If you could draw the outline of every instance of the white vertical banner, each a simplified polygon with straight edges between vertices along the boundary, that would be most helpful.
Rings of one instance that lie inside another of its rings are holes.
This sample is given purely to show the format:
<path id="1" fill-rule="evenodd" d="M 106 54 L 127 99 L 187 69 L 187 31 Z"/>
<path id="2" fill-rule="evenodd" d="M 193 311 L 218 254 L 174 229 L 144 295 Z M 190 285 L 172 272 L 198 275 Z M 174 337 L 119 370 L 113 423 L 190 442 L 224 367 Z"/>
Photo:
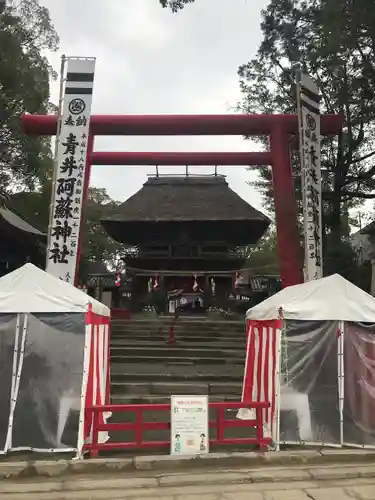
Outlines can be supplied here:
<path id="1" fill-rule="evenodd" d="M 321 176 L 321 157 L 320 104 L 319 89 L 312 79 L 305 74 L 301 74 L 297 87 L 298 97 L 298 109 L 300 129 L 301 182 L 303 206 L 305 261 L 305 282 L 323 277 L 322 230 L 322 199 Z"/>
<path id="2" fill-rule="evenodd" d="M 67 68 L 61 118 L 61 125 L 55 167 L 57 171 L 55 177 L 51 221 L 48 234 L 48 249 L 46 271 L 58 278 L 73 284 L 76 272 L 78 252 L 78 241 L 81 222 L 84 193 L 85 171 L 89 132 L 95 65 L 95 58 L 67 58 Z"/>

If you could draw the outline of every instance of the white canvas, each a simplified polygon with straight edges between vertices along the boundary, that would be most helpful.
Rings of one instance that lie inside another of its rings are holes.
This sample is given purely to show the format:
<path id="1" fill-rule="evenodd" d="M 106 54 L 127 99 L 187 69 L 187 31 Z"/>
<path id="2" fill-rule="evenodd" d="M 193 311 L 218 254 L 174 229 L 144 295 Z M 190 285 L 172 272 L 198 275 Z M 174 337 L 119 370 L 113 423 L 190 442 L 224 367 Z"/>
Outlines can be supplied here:
<path id="1" fill-rule="evenodd" d="M 104 316 L 110 316 L 110 309 L 106 306 L 70 284 L 61 280 L 38 268 L 32 264 L 29 263 L 16 270 L 0 278 L 0 313 L 42 313 L 49 312 L 53 313 L 86 312 L 89 304 L 92 304 L 92 311 L 97 314 Z"/>
<path id="2" fill-rule="evenodd" d="M 247 311 L 246 318 L 250 320 L 264 320 L 277 319 L 279 315 L 279 309 L 282 308 L 284 319 L 322 321 L 334 320 L 375 323 L 375 298 L 362 290 L 338 274 L 335 274 L 327 277 L 286 288 Z"/>

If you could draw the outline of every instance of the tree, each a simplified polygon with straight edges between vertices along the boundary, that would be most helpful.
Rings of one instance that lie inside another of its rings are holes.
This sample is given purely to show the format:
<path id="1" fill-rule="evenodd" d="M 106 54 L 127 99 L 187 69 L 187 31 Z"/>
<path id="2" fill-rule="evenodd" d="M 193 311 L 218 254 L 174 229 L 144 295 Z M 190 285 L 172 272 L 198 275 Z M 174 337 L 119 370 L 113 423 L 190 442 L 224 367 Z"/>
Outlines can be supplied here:
<path id="1" fill-rule="evenodd" d="M 45 114 L 56 109 L 50 102 L 49 80 L 54 73 L 46 58 L 42 53 L 46 50 L 57 50 L 59 39 L 51 23 L 48 10 L 40 5 L 37 0 L 21 0 L 17 6 L 11 9 L 7 7 L 0 16 L 0 178 L 0 189 L 9 193 L 17 189 L 32 189 L 47 177 L 51 167 L 50 138 L 27 137 L 21 130 L 20 117 L 24 112 Z"/>
<path id="2" fill-rule="evenodd" d="M 255 57 L 248 63 L 239 68 L 240 84 L 244 96 L 238 108 L 244 112 L 257 112 L 270 113 L 277 112 L 296 113 L 295 80 L 292 67 L 294 62 L 301 62 L 305 70 L 318 81 L 323 97 L 323 112 L 344 114 L 345 120 L 345 133 L 339 138 L 327 138 L 322 141 L 322 164 L 324 199 L 324 225 L 332 240 L 338 244 L 342 237 L 341 213 L 344 204 L 350 209 L 373 195 L 375 166 L 374 122 L 375 59 L 375 13 L 367 0 L 312 0 L 308 2 L 301 0 L 271 0 L 269 6 L 262 12 L 263 20 L 261 26 L 263 41 Z M 254 184 L 264 195 L 267 208 L 273 209 L 272 175 L 270 169 L 259 166 L 260 180 Z M 296 138 L 291 143 L 295 186 L 301 209 L 299 154 Z M 183 8 L 188 1 L 164 1 L 162 5 L 170 8 L 175 12 Z"/>
<path id="3" fill-rule="evenodd" d="M 91 187 L 89 190 L 89 195 L 85 210 L 85 225 L 83 229 L 84 236 L 82 250 L 82 256 L 86 261 L 93 262 L 105 262 L 111 267 L 117 267 L 119 256 L 123 246 L 108 236 L 101 223 L 100 220 L 113 211 L 120 203 L 112 199 L 108 194 L 104 188 L 99 188 Z"/>
<path id="4" fill-rule="evenodd" d="M 163 8 L 169 8 L 175 13 L 181 10 L 186 6 L 184 5 L 190 4 L 195 2 L 195 0 L 159 0 L 159 1 Z"/>
<path id="5" fill-rule="evenodd" d="M 248 259 L 248 265 L 245 267 L 249 267 L 254 274 L 266 274 L 273 275 L 271 274 L 279 275 L 279 264 L 277 251 L 276 230 L 273 226 L 261 240 L 259 245 L 251 249 Z"/>
<path id="6" fill-rule="evenodd" d="M 258 244 L 245 247 L 241 247 L 237 250 L 240 256 L 246 258 L 246 264 L 243 266 L 254 274 L 279 274 L 279 265 L 277 251 L 276 229 L 274 225 L 270 228 Z"/>
<path id="7" fill-rule="evenodd" d="M 323 99 L 323 112 L 343 114 L 345 121 L 344 134 L 338 138 L 323 138 L 322 143 L 322 178 L 324 202 L 324 225 L 333 246 L 339 245 L 343 235 L 341 213 L 345 203 L 349 209 L 360 204 L 365 199 L 373 196 L 371 192 L 375 186 L 373 178 L 375 154 L 373 135 L 375 121 L 373 92 L 375 88 L 375 80 L 367 79 L 366 62 L 369 52 L 364 57 L 360 50 L 347 43 L 334 43 L 334 18 L 329 16 L 327 4 L 332 0 L 315 0 L 309 3 L 298 0 L 272 0 L 263 14 L 262 28 L 263 40 L 255 57 L 239 69 L 240 82 L 243 98 L 238 108 L 244 112 L 273 112 L 296 113 L 293 62 L 302 62 L 305 71 L 315 78 L 320 87 Z M 253 184 L 263 192 L 269 207 L 273 196 L 271 171 L 259 167 L 260 180 Z M 294 137 L 292 160 L 296 191 L 300 201 L 300 166 L 296 141 Z"/>
<path id="8" fill-rule="evenodd" d="M 100 220 L 112 211 L 120 203 L 111 199 L 104 188 L 99 188 L 91 187 L 89 190 L 89 196 L 84 208 L 83 226 L 82 231 L 83 236 L 80 269 L 81 280 L 84 280 L 87 268 L 87 264 L 93 262 L 104 262 L 111 267 L 115 267 L 123 246 L 111 239 L 106 233 L 100 222 Z M 27 191 L 16 193 L 9 197 L 8 206 L 41 230 L 47 232 L 49 217 L 49 212 L 51 196 L 51 182 L 49 181 L 44 184 L 43 188 L 37 191 Z"/>
<path id="9" fill-rule="evenodd" d="M 322 0 L 322 22 L 325 28 L 325 36 L 330 45 L 330 51 L 337 51 L 343 46 L 350 48 L 357 51 L 361 54 L 365 68 L 365 77 L 373 82 L 375 75 L 374 69 L 375 63 L 374 57 L 375 43 L 375 12 L 371 5 L 365 0 L 334 0 Z"/>

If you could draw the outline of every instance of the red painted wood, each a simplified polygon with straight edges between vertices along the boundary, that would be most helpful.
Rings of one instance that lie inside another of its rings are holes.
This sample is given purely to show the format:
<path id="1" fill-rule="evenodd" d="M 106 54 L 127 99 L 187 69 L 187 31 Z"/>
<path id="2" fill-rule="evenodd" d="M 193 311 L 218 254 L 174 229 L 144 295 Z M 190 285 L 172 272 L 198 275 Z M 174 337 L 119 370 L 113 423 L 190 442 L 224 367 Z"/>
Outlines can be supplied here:
<path id="1" fill-rule="evenodd" d="M 254 114 L 197 115 L 169 115 L 92 115 L 90 121 L 91 134 L 96 135 L 152 135 L 156 136 L 167 135 L 233 135 L 252 136 L 269 135 L 275 126 L 281 125 L 286 133 L 296 133 L 298 129 L 297 115 L 264 114 L 266 115 Z M 22 129 L 27 133 L 37 135 L 55 135 L 57 128 L 57 115 L 22 115 L 21 120 Z M 343 117 L 336 115 L 323 115 L 321 125 L 322 135 L 337 134 L 341 129 L 343 122 Z"/>
<path id="2" fill-rule="evenodd" d="M 147 422 L 143 420 L 143 411 L 170 411 L 170 404 L 129 404 L 127 405 L 112 405 L 96 406 L 86 409 L 94 414 L 93 422 L 92 443 L 84 446 L 84 450 L 89 451 L 92 456 L 98 456 L 99 451 L 122 449 L 144 449 L 166 447 L 170 447 L 170 441 L 142 441 L 143 432 L 147 430 L 170 430 L 170 422 Z M 262 449 L 271 443 L 271 438 L 265 438 L 263 433 L 262 416 L 262 409 L 267 408 L 271 405 L 267 402 L 244 403 L 240 402 L 213 402 L 209 404 L 209 408 L 215 408 L 218 412 L 218 420 L 209 422 L 209 427 L 217 429 L 217 439 L 210 439 L 210 446 L 221 445 L 233 445 L 248 444 L 257 445 Z M 99 431 L 135 431 L 136 435 L 136 441 L 128 442 L 116 442 L 98 443 L 98 437 Z M 99 424 L 98 413 L 109 412 L 116 413 L 122 413 L 135 412 L 136 416 L 136 420 L 134 423 L 124 422 L 125 423 Z M 257 416 L 256 420 L 239 420 L 235 419 L 229 420 L 225 419 L 225 409 L 239 409 L 241 408 L 255 408 Z M 225 429 L 229 427 L 255 427 L 257 430 L 257 437 L 247 438 L 225 438 Z"/>

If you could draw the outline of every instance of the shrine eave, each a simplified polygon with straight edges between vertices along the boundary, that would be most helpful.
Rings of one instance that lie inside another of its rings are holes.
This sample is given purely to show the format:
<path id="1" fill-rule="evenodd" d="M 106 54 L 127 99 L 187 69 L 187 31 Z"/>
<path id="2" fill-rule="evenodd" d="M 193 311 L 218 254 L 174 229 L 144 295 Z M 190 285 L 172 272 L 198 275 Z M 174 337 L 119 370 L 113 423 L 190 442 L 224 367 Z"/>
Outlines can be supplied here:
<path id="1" fill-rule="evenodd" d="M 28 223 L 28 222 L 14 212 L 5 207 L 0 207 L 0 221 L 11 229 L 15 230 L 21 234 L 28 235 L 39 238 L 42 240 L 46 239 L 47 235 Z"/>
<path id="2" fill-rule="evenodd" d="M 243 266 L 246 260 L 245 258 L 239 256 L 237 257 L 227 257 L 215 258 L 214 256 L 211 258 L 169 258 L 125 257 L 123 258 L 128 268 L 140 271 L 143 270 L 166 270 L 175 272 L 192 270 L 193 271 L 210 271 L 214 270 L 223 271 L 233 271 L 240 270 Z"/>
<path id="3" fill-rule="evenodd" d="M 233 246 L 242 246 L 254 244 L 263 236 L 269 225 L 267 220 L 234 220 L 190 221 L 188 220 L 178 221 L 113 221 L 104 220 L 102 223 L 108 235 L 118 242 L 128 246 L 134 246 L 147 244 L 151 241 L 157 241 L 169 243 L 175 242 L 182 227 L 191 234 L 192 241 L 224 241 Z"/>

